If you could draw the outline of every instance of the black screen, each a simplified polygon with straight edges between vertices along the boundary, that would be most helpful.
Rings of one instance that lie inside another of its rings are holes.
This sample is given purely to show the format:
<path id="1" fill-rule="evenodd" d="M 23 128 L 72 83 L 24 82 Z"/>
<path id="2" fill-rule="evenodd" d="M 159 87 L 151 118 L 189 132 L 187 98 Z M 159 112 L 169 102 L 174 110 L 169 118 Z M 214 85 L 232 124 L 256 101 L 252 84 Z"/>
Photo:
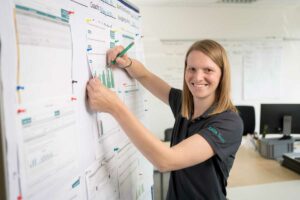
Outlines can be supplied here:
<path id="1" fill-rule="evenodd" d="M 288 116 L 292 116 L 292 120 L 291 133 L 300 133 L 300 104 L 261 104 L 260 125 L 260 133 L 282 133 L 283 131 L 283 118 L 285 115 Z"/>

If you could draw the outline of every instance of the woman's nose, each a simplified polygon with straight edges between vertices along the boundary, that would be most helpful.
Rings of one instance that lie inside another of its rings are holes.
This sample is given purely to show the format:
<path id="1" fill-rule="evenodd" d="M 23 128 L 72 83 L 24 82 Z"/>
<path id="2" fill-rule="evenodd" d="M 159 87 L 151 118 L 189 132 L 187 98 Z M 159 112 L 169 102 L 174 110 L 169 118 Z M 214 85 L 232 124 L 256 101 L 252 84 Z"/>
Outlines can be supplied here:
<path id="1" fill-rule="evenodd" d="M 202 70 L 197 70 L 194 75 L 196 76 L 194 77 L 198 80 L 200 80 L 204 79 L 204 75 L 205 75 Z"/>

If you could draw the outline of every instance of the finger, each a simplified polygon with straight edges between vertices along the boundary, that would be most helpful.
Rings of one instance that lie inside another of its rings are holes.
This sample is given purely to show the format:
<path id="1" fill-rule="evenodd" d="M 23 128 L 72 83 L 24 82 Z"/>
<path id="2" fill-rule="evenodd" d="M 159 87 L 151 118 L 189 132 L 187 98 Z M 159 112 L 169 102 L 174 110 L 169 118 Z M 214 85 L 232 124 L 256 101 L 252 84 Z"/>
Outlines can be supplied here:
<path id="1" fill-rule="evenodd" d="M 108 66 L 111 62 L 112 58 L 112 54 L 114 50 L 114 48 L 110 49 L 106 52 L 106 60 Z"/>
<path id="2" fill-rule="evenodd" d="M 88 86 L 90 87 L 87 87 L 87 94 L 86 92 L 88 99 L 92 99 L 95 95 L 95 91 L 92 87 Z"/>
<path id="3" fill-rule="evenodd" d="M 124 49 L 124 47 L 120 45 L 116 46 L 110 54 L 108 58 L 108 62 L 109 64 L 114 60 L 116 59 L 118 54 Z"/>
<path id="4" fill-rule="evenodd" d="M 92 78 L 91 78 L 89 82 L 89 84 L 94 85 L 99 83 L 100 82 L 98 78 L 96 77 Z"/>
<path id="5" fill-rule="evenodd" d="M 89 93 L 92 89 L 90 85 L 88 84 L 87 84 L 86 88 Z"/>
<path id="6" fill-rule="evenodd" d="M 123 52 L 124 47 L 120 45 L 118 45 L 115 47 L 116 51 L 115 51 L 118 55 L 122 50 Z"/>
<path id="7" fill-rule="evenodd" d="M 131 59 L 125 54 L 122 58 L 119 58 L 116 60 L 119 65 L 120 68 L 124 68 L 130 66 L 132 64 L 133 60 Z"/>
<path id="8" fill-rule="evenodd" d="M 107 61 L 106 59 L 108 66 L 110 64 L 113 59 L 115 55 L 115 53 L 114 53 L 116 50 L 115 46 L 114 48 L 109 49 L 107 52 Z"/>
<path id="9" fill-rule="evenodd" d="M 91 85 L 93 90 L 93 91 L 97 91 L 102 90 L 105 88 L 106 90 L 106 86 L 102 84 L 102 82 L 97 78 L 93 78 Z"/>
<path id="10" fill-rule="evenodd" d="M 93 79 L 93 78 L 89 80 L 87 86 L 89 86 L 92 90 L 93 88 L 93 81 L 94 83 Z"/>
<path id="11" fill-rule="evenodd" d="M 93 78 L 93 87 L 96 89 L 102 88 L 104 86 L 101 81 L 97 78 Z"/>
<path id="12" fill-rule="evenodd" d="M 120 46 L 116 46 L 114 50 L 111 55 L 111 58 L 109 59 L 111 59 L 109 63 L 110 63 L 117 58 L 118 55 L 122 50 Z"/>
<path id="13" fill-rule="evenodd" d="M 87 87 L 89 90 L 89 91 L 94 92 L 99 86 L 99 84 L 97 84 L 96 80 L 93 78 L 89 80 Z"/>
<path id="14" fill-rule="evenodd" d="M 88 91 L 89 92 L 93 92 L 94 91 L 94 87 L 92 83 L 92 79 L 90 80 L 88 81 L 90 82 L 88 82 L 86 87 Z"/>
<path id="15" fill-rule="evenodd" d="M 119 57 L 116 59 L 116 63 L 119 64 L 119 65 L 122 69 L 124 66 L 127 66 L 127 63 L 130 62 L 128 58 L 126 59 Z"/>

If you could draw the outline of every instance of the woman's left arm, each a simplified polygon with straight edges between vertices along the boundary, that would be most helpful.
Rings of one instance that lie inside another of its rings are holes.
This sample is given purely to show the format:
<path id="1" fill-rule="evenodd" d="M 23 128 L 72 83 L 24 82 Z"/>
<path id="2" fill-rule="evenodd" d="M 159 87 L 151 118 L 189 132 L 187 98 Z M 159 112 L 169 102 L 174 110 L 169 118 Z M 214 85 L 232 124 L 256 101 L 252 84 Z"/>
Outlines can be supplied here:
<path id="1" fill-rule="evenodd" d="M 208 142 L 200 135 L 196 134 L 186 139 L 173 147 L 168 147 L 158 139 L 138 121 L 138 120 L 119 99 L 116 94 L 102 85 L 98 79 L 94 78 L 89 81 L 87 87 L 89 104 L 92 109 L 99 112 L 108 112 L 116 119 L 133 143 L 154 166 L 161 171 L 170 171 L 185 168 L 202 162 L 208 159 L 214 155 L 213 150 Z"/>

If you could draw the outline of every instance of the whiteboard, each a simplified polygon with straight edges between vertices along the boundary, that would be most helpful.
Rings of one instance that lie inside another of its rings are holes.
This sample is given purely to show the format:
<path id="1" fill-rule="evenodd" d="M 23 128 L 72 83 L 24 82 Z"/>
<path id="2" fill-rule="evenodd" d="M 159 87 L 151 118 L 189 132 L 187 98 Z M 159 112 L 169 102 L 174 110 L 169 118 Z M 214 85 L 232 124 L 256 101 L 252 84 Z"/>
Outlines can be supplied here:
<path id="1" fill-rule="evenodd" d="M 129 56 L 136 58 L 144 62 L 144 56 L 139 9 L 128 1 L 120 0 L 57 0 L 53 1 L 33 0 L 23 0 L 7 1 L 1 0 L 0 33 L 3 52 L 0 59 L 3 109 L 1 117 L 1 123 L 4 128 L 0 136 L 7 142 L 0 145 L 5 149 L 3 163 L 5 167 L 7 199 L 28 199 L 32 200 L 49 199 L 63 200 L 70 199 L 152 199 L 153 173 L 152 165 L 145 159 L 133 145 L 117 122 L 108 113 L 95 113 L 90 110 L 86 101 L 86 83 L 92 77 L 98 77 L 104 85 L 117 94 L 120 98 L 139 119 L 145 124 L 146 120 L 146 113 L 144 91 L 137 81 L 129 77 L 124 70 L 106 68 L 106 51 L 117 45 L 125 46 L 134 41 L 135 45 L 128 52 Z"/>
<path id="2" fill-rule="evenodd" d="M 247 39 L 243 40 L 239 39 L 216 39 L 226 50 L 231 67 L 232 87 L 232 95 L 233 99 L 238 99 L 241 93 L 244 100 L 271 99 L 276 99 L 280 98 L 280 77 L 284 47 L 284 39 L 270 39 Z M 160 74 L 170 84 L 174 87 L 182 88 L 183 82 L 183 70 L 185 55 L 188 49 L 194 41 L 192 40 L 163 40 L 161 41 L 163 52 L 159 61 L 163 63 L 160 68 L 161 69 Z M 148 52 L 147 57 L 150 57 Z"/>
<path id="3" fill-rule="evenodd" d="M 239 98 L 238 94 L 242 94 L 242 99 L 247 100 L 259 100 L 263 99 L 272 100 L 280 98 L 280 72 L 282 64 L 283 50 L 283 39 L 250 39 L 246 40 L 239 40 L 219 41 L 226 48 L 231 66 L 233 99 L 237 99 Z M 241 83 L 243 84 L 236 84 Z"/>

